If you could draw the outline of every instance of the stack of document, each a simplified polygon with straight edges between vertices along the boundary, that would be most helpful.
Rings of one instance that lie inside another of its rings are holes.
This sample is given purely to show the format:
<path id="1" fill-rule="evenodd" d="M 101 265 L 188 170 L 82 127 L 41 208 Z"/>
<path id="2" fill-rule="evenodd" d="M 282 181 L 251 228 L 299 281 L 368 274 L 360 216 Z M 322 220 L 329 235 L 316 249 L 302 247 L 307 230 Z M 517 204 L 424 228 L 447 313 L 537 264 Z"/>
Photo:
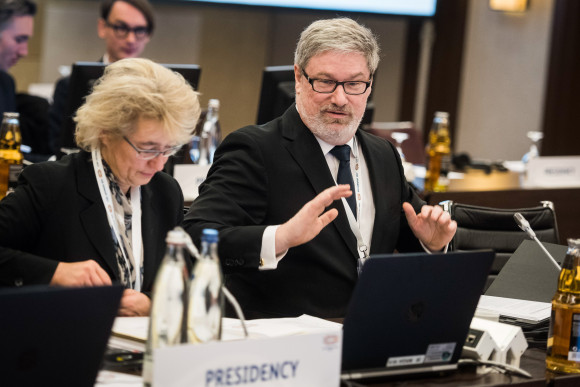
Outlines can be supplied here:
<path id="1" fill-rule="evenodd" d="M 246 321 L 246 326 L 248 333 L 249 339 L 269 338 L 314 333 L 337 330 L 338 331 L 342 329 L 342 324 L 337 323 L 306 315 L 295 318 L 259 319 Z M 109 347 L 135 351 L 145 351 L 145 345 L 148 333 L 149 317 L 117 317 L 112 329 L 112 333 L 109 343 Z M 240 320 L 229 318 L 222 318 L 222 341 L 228 341 L 244 339 L 244 331 Z"/>
<path id="2" fill-rule="evenodd" d="M 495 316 L 495 320 L 504 323 L 515 325 L 521 327 L 529 347 L 542 348 L 546 347 L 551 310 L 551 303 L 499 297 L 482 295 L 478 304 L 475 315 L 477 317 L 490 319 L 490 316 Z"/>
<path id="3" fill-rule="evenodd" d="M 551 312 L 551 303 L 531 301 L 518 299 L 490 296 L 482 295 L 477 306 L 476 315 L 495 314 L 504 322 L 512 323 L 516 325 L 534 325 L 549 320 Z"/>

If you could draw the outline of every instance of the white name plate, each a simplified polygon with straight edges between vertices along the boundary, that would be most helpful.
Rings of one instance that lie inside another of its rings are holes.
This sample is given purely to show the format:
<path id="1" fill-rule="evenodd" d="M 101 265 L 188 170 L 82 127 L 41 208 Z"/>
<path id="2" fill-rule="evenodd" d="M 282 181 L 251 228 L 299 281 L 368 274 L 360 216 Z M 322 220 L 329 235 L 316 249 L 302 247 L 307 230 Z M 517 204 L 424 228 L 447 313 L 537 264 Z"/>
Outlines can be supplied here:
<path id="1" fill-rule="evenodd" d="M 153 386 L 174 387 L 191 386 L 202 387 L 259 386 L 299 386 L 338 387 L 340 382 L 342 341 L 342 330 L 319 333 L 263 339 L 253 339 L 202 344 L 192 344 L 158 349 L 154 351 Z"/>
<path id="2" fill-rule="evenodd" d="M 548 188 L 565 187 L 580 187 L 580 157 L 576 156 L 553 156 L 549 157 L 540 157 L 532 159 L 528 162 L 527 169 L 527 175 L 524 186 L 528 187 L 544 187 Z"/>
<path id="3" fill-rule="evenodd" d="M 193 201 L 198 195 L 198 187 L 205 179 L 211 165 L 178 164 L 177 163 L 174 167 L 173 177 L 179 182 L 185 201 Z"/>

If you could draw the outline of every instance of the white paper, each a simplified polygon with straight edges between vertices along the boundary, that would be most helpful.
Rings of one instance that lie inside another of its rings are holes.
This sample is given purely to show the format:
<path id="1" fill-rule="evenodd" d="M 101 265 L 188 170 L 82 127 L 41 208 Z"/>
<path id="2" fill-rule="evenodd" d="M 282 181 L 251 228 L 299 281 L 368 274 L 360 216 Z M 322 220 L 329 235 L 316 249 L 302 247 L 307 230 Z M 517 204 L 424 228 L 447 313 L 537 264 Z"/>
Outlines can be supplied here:
<path id="1" fill-rule="evenodd" d="M 198 187 L 205 179 L 211 165 L 178 164 L 175 164 L 173 175 L 180 185 L 185 201 L 193 201 L 198 195 Z"/>
<path id="2" fill-rule="evenodd" d="M 476 316 L 479 310 L 494 312 L 498 313 L 502 316 L 537 322 L 550 318 L 551 312 L 551 303 L 538 302 L 508 298 L 482 295 L 477 306 Z"/>

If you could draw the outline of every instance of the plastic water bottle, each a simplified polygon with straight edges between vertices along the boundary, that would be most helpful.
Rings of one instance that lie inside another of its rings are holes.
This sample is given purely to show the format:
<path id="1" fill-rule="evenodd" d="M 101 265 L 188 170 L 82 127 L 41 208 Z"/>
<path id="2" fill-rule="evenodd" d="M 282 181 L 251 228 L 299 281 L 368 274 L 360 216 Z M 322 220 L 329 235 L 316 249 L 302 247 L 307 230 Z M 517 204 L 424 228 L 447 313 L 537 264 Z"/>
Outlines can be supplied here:
<path id="1" fill-rule="evenodd" d="M 224 305 L 222 286 L 223 284 L 223 277 L 217 252 L 218 248 L 218 234 L 217 230 L 211 229 L 204 229 L 202 233 L 202 237 L 201 241 L 202 249 L 201 255 L 195 264 L 189 290 L 188 325 L 188 341 L 191 343 L 201 343 L 221 340 L 221 320 L 223 315 Z"/>
<path id="2" fill-rule="evenodd" d="M 150 386 L 153 381 L 153 351 L 158 348 L 176 345 L 187 342 L 187 298 L 188 272 L 184 256 L 184 249 L 187 237 L 183 231 L 177 230 L 170 230 L 167 235 L 166 240 L 167 246 L 165 255 L 160 267 L 154 283 L 148 337 L 144 359 L 143 372 L 143 378 L 145 385 Z"/>
<path id="3" fill-rule="evenodd" d="M 194 164 L 205 165 L 213 164 L 213 158 L 215 151 L 221 140 L 221 131 L 219 123 L 219 111 L 220 103 L 218 99 L 209 99 L 208 108 L 205 119 L 200 132 L 193 137 L 190 148 L 190 158 Z"/>

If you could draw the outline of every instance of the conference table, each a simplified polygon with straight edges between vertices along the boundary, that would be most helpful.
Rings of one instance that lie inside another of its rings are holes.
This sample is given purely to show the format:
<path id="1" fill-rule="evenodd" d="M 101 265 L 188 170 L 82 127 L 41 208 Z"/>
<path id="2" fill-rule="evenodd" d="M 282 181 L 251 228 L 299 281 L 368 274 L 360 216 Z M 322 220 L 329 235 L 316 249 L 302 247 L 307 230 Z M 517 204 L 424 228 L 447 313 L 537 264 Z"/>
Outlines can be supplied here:
<path id="1" fill-rule="evenodd" d="M 433 374 L 422 376 L 409 376 L 392 379 L 378 379 L 362 381 L 342 381 L 340 387 L 398 387 L 405 386 L 409 387 L 420 386 L 426 387 L 477 386 L 500 386 L 515 385 L 519 387 L 580 387 L 580 374 L 574 375 L 556 374 L 545 369 L 545 349 L 527 348 L 521 359 L 520 367 L 532 375 L 531 379 L 519 375 L 494 372 L 478 373 L 474 366 L 462 366 L 457 370 L 443 375 Z M 110 370 L 129 373 L 135 375 L 140 375 L 140 368 L 127 368 L 123 370 L 116 368 L 107 368 Z"/>
<path id="2" fill-rule="evenodd" d="M 462 367 L 457 371 L 444 375 L 440 375 L 410 378 L 386 380 L 382 381 L 348 382 L 343 382 L 340 387 L 345 387 L 372 386 L 377 387 L 382 386 L 386 387 L 397 386 L 421 386 L 425 387 L 434 386 L 442 387 L 449 386 L 500 386 L 515 385 L 519 387 L 576 387 L 580 386 L 580 374 L 574 375 L 557 374 L 545 369 L 545 350 L 536 348 L 527 349 L 522 357 L 520 367 L 531 374 L 533 378 L 528 378 L 512 374 L 492 373 L 478 374 L 474 367 Z"/>

